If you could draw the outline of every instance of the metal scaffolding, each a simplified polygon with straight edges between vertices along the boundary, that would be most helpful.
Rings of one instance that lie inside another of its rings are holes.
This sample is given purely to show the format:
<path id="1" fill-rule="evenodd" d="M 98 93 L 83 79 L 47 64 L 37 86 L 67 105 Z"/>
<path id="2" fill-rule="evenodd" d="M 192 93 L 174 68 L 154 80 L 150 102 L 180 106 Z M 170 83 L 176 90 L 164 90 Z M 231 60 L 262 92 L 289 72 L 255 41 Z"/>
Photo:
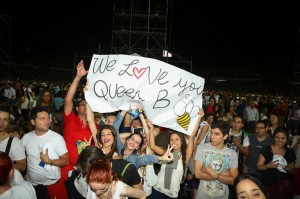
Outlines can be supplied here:
<path id="1" fill-rule="evenodd" d="M 168 49 L 168 20 L 169 0 L 120 0 L 114 0 L 113 17 L 112 41 L 111 52 L 113 54 L 132 54 L 136 53 L 144 57 L 154 58 L 159 60 L 166 61 L 166 57 L 163 56 L 163 51 Z"/>

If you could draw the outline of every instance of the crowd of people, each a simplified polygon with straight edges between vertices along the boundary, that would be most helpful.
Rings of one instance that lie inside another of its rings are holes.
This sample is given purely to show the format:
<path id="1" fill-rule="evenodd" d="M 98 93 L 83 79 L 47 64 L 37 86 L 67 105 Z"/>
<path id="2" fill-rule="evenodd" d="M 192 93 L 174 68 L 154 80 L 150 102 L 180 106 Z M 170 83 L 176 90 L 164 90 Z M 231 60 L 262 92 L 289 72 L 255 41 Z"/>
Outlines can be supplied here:
<path id="1" fill-rule="evenodd" d="M 77 74 L 71 83 L 43 82 L 11 82 L 3 81 L 0 87 L 0 198 L 60 199 L 133 198 L 212 198 L 216 199 L 239 198 L 287 198 L 300 197 L 300 112 L 299 99 L 259 94 L 255 95 L 246 93 L 241 94 L 227 91 L 216 91 L 206 90 L 203 94 L 203 108 L 199 109 L 197 122 L 190 136 L 185 134 L 155 125 L 147 117 L 147 112 L 141 111 L 139 115 L 131 114 L 130 110 L 122 110 L 106 114 L 93 112 L 84 97 L 84 93 L 87 89 L 84 80 L 87 72 L 82 61 L 77 66 Z"/>

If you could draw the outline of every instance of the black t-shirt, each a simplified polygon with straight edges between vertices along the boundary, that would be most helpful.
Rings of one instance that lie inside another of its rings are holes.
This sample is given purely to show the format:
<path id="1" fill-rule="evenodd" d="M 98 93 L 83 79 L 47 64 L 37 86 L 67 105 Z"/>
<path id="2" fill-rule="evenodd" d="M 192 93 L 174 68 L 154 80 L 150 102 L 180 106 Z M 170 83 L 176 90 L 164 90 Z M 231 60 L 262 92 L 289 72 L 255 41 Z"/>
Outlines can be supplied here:
<path id="1" fill-rule="evenodd" d="M 121 175 L 124 169 L 128 163 L 131 163 L 130 162 L 123 159 L 113 159 L 112 162 L 112 168 L 114 173 L 118 174 L 122 181 L 128 185 L 131 186 L 139 184 L 141 181 L 141 179 L 137 170 L 135 166 L 132 164 L 129 165 L 125 171 L 124 175 L 122 177 Z"/>
<path id="2" fill-rule="evenodd" d="M 289 174 L 290 173 L 285 173 L 281 172 L 276 168 L 270 168 L 262 172 L 262 182 L 266 185 L 277 185 L 278 180 L 283 179 L 288 179 L 294 177 Z M 270 163 L 273 159 L 273 154 L 271 146 L 267 146 L 262 149 L 260 154 L 261 154 L 264 156 L 265 160 L 265 165 Z M 287 146 L 286 151 L 283 157 L 287 162 L 289 164 L 293 163 L 296 159 L 296 155 L 294 150 L 290 148 L 288 148 Z"/>

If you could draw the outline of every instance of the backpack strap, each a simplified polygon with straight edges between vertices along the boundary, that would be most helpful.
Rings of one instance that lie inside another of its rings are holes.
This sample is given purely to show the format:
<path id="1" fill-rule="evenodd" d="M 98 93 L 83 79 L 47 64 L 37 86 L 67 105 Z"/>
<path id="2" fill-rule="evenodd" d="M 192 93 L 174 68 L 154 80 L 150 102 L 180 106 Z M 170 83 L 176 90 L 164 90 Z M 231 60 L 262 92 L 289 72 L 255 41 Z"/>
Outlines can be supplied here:
<path id="1" fill-rule="evenodd" d="M 122 177 L 124 175 L 127 169 L 132 163 L 130 162 L 128 163 L 127 163 L 122 172 L 121 175 Z"/>
<path id="2" fill-rule="evenodd" d="M 9 138 L 6 148 L 5 152 L 8 156 L 10 151 L 10 150 L 12 142 L 12 141 L 14 137 L 9 137 Z"/>

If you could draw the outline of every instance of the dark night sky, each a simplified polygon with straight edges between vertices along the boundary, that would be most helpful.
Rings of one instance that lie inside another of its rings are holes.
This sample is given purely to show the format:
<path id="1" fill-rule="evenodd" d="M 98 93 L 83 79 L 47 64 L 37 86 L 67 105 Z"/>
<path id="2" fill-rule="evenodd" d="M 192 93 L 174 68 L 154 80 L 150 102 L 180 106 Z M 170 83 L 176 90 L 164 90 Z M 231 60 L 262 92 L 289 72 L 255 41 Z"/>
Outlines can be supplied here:
<path id="1" fill-rule="evenodd" d="M 171 50 L 184 57 L 193 60 L 193 72 L 199 76 L 206 75 L 212 76 L 216 74 L 220 76 L 234 74 L 234 71 L 245 70 L 249 76 L 259 73 L 268 75 L 278 74 L 279 69 L 291 74 L 295 59 L 296 49 L 297 28 L 300 28 L 299 12 L 295 3 L 257 3 L 239 0 L 227 2 L 223 1 L 196 1 L 180 1 L 174 1 L 172 11 L 171 42 L 170 46 Z M 101 50 L 109 53 L 112 24 L 112 3 L 94 3 L 90 1 L 83 1 L 79 3 L 61 1 L 40 3 L 30 0 L 29 1 L 11 2 L 1 8 L 1 14 L 8 14 L 12 16 L 12 56 L 13 62 L 37 65 L 65 65 L 72 68 L 75 53 L 79 55 L 86 55 L 90 56 L 98 51 L 99 43 L 101 43 Z"/>

